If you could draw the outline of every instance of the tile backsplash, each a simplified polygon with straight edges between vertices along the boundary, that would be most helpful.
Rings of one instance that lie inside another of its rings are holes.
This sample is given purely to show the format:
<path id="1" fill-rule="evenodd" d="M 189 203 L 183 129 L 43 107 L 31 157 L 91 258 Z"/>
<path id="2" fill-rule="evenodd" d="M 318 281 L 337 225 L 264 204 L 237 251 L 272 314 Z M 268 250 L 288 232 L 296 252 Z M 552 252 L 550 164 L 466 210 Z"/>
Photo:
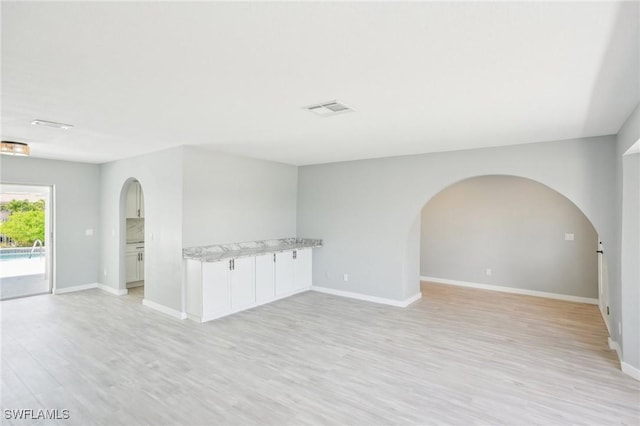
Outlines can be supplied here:
<path id="1" fill-rule="evenodd" d="M 135 242 L 144 241 L 144 218 L 139 218 L 129 219 L 129 217 L 126 221 L 127 228 L 126 229 L 126 238 L 127 242 Z"/>

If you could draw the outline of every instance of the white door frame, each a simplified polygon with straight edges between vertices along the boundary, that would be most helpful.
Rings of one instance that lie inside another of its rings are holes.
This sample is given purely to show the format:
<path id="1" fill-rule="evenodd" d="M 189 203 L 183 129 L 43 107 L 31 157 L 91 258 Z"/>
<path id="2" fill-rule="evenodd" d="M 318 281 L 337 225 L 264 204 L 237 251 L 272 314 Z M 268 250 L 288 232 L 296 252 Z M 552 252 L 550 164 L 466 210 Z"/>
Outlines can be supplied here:
<path id="1" fill-rule="evenodd" d="M 50 184 L 28 183 L 0 182 L 1 192 L 4 192 L 8 188 L 9 192 L 13 186 L 26 191 L 30 188 L 34 188 L 34 192 L 39 190 L 46 189 L 45 202 L 45 245 L 47 249 L 45 252 L 45 277 L 48 283 L 47 291 L 45 293 L 54 293 L 56 288 L 55 257 L 55 246 L 56 236 L 55 232 L 56 228 L 55 223 L 55 185 Z"/>

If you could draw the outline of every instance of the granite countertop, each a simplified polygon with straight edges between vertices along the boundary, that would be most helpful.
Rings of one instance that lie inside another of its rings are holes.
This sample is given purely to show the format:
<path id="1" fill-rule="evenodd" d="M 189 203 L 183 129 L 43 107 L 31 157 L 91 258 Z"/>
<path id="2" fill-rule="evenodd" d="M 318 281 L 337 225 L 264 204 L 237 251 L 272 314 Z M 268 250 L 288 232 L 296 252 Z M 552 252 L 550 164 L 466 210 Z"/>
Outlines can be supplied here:
<path id="1" fill-rule="evenodd" d="M 268 240 L 206 246 L 187 248 L 183 249 L 183 258 L 197 260 L 204 262 L 214 262 L 229 259 L 235 259 L 260 255 L 322 246 L 322 240 L 318 239 L 289 238 L 284 239 Z"/>

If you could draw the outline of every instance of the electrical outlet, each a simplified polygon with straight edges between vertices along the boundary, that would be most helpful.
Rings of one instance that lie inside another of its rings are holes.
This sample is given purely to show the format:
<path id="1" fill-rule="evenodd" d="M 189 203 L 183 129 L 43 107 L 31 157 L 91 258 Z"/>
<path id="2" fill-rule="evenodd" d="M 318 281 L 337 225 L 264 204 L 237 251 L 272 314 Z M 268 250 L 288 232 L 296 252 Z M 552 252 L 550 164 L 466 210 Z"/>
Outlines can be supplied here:
<path id="1" fill-rule="evenodd" d="M 485 271 L 485 275 L 487 276 L 491 276 L 492 274 L 492 270 L 490 268 L 486 268 Z"/>
<path id="2" fill-rule="evenodd" d="M 575 237 L 574 239 L 574 234 L 572 233 L 565 233 L 565 240 L 568 241 L 574 241 Z"/>
<path id="3" fill-rule="evenodd" d="M 94 232 L 94 230 L 92 229 L 86 229 L 85 231 L 85 235 L 88 236 L 93 236 Z"/>
<path id="4" fill-rule="evenodd" d="M 346 272 L 343 276 L 343 280 L 346 282 L 349 281 L 349 276 Z"/>
<path id="5" fill-rule="evenodd" d="M 104 271 L 104 275 L 106 278 L 107 274 L 107 270 L 105 267 Z"/>

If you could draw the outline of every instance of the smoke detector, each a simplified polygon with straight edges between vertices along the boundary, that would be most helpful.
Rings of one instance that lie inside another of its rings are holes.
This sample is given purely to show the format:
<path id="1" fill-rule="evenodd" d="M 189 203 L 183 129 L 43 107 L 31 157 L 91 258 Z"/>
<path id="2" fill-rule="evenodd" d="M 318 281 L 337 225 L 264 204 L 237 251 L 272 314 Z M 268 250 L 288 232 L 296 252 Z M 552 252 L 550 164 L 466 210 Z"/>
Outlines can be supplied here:
<path id="1" fill-rule="evenodd" d="M 335 101 L 329 101 L 305 107 L 303 108 L 317 115 L 324 116 L 330 116 L 349 112 L 353 112 L 354 110 L 347 106 L 334 100 Z"/>

